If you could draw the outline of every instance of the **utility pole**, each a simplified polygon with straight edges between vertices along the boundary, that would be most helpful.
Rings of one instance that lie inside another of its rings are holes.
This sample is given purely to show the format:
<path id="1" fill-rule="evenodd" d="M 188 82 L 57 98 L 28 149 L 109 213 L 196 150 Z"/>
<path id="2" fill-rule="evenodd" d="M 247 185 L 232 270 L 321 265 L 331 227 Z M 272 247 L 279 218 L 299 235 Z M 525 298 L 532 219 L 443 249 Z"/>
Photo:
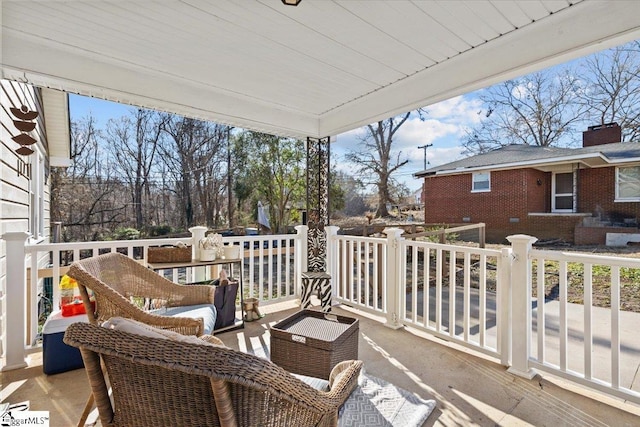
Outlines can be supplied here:
<path id="1" fill-rule="evenodd" d="M 427 161 L 426 152 L 427 148 L 431 147 L 434 144 L 427 144 L 425 145 L 416 147 L 419 149 L 423 149 L 424 153 L 424 170 L 428 169 L 427 168 Z"/>

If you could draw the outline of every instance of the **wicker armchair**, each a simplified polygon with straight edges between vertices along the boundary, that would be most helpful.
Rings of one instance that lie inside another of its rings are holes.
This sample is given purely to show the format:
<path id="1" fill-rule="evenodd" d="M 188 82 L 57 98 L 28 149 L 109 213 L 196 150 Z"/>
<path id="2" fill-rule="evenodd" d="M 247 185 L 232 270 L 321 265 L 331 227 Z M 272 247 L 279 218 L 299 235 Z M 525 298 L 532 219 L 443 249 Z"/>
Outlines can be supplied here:
<path id="1" fill-rule="evenodd" d="M 222 346 L 211 346 L 147 337 L 84 323 L 75 323 L 67 329 L 64 340 L 66 344 L 80 348 L 103 426 L 144 426 L 169 424 L 183 426 L 336 426 L 338 410 L 355 387 L 362 365 L 362 361 L 344 361 L 334 368 L 330 391 L 319 391 L 267 360 Z M 106 368 L 112 390 L 111 401 L 101 365 L 101 359 Z"/>
<path id="2" fill-rule="evenodd" d="M 198 318 L 162 316 L 144 310 L 143 300 L 167 307 L 188 306 L 203 304 L 214 304 L 214 287 L 205 285 L 181 285 L 173 283 L 127 256 L 117 253 L 109 253 L 103 255 L 74 262 L 66 274 L 77 280 L 80 293 L 91 323 L 95 324 L 116 316 L 130 318 L 160 328 L 173 330 L 182 334 L 201 336 L 204 332 L 204 321 Z M 90 304 L 88 288 L 92 291 L 95 298 L 95 312 Z"/>

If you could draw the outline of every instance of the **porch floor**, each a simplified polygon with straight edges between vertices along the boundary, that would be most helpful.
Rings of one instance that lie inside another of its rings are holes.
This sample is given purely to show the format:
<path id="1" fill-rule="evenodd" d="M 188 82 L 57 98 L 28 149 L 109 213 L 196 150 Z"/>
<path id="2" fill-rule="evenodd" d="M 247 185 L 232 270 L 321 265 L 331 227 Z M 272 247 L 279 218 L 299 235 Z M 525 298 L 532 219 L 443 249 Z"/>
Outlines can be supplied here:
<path id="1" fill-rule="evenodd" d="M 640 423 L 640 407 L 617 399 L 586 390 L 547 375 L 528 380 L 508 374 L 505 368 L 492 359 L 411 329 L 393 330 L 383 326 L 383 319 L 344 307 L 336 307 L 334 313 L 358 318 L 360 322 L 359 355 L 367 372 L 412 392 L 426 399 L 436 399 L 437 406 L 424 425 L 429 426 L 475 425 L 482 426 L 522 426 L 526 425 L 567 426 L 631 426 Z M 50 426 L 75 426 L 90 390 L 83 369 L 47 376 L 42 373 L 42 353 L 36 350 L 31 356 L 28 368 L 1 373 L 1 400 L 13 403 L 29 401 L 32 410 L 45 410 L 50 412 Z M 262 356 L 269 355 L 269 327 L 298 309 L 292 301 L 260 307 L 265 316 L 258 321 L 246 323 L 244 329 L 226 332 L 218 335 L 228 346 Z"/>

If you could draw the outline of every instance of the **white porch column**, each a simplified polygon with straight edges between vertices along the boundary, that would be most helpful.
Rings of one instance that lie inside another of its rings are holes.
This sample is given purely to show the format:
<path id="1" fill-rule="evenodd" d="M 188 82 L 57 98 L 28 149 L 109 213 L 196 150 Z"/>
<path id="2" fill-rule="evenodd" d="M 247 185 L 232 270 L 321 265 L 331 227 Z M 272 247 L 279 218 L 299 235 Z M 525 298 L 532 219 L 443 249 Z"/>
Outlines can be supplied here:
<path id="1" fill-rule="evenodd" d="M 526 235 L 513 235 L 506 238 L 512 245 L 512 264 L 510 285 L 511 291 L 511 325 L 512 329 L 511 346 L 512 365 L 507 372 L 529 379 L 533 378 L 536 374 L 535 370 L 529 368 L 528 362 L 530 350 L 531 332 L 531 288 L 532 274 L 528 256 L 533 244 L 538 238 Z"/>
<path id="2" fill-rule="evenodd" d="M 294 266 L 295 288 L 295 295 L 299 298 L 301 294 L 302 281 L 301 274 L 307 270 L 307 238 L 308 226 L 304 225 L 299 225 L 294 227 L 297 233 L 296 238 L 294 241 Z"/>
<path id="3" fill-rule="evenodd" d="M 400 228 L 387 228 L 383 230 L 387 237 L 387 262 L 385 279 L 386 291 L 386 305 L 387 317 L 385 326 L 396 330 L 404 326 L 400 323 L 400 315 L 402 311 L 402 304 L 404 304 L 404 299 L 400 291 L 402 280 L 400 275 L 404 273 L 401 268 L 403 264 L 402 259 L 404 255 L 400 249 L 400 241 L 405 240 L 401 236 L 405 231 Z"/>
<path id="4" fill-rule="evenodd" d="M 327 255 L 326 266 L 326 271 L 331 276 L 332 298 L 332 305 L 337 305 L 337 293 L 339 276 L 338 265 L 338 258 L 339 254 L 336 237 L 338 233 L 339 227 L 337 226 L 326 226 L 325 228 L 327 240 L 326 257 Z"/>
<path id="5" fill-rule="evenodd" d="M 200 240 L 204 238 L 208 228 L 204 226 L 195 226 L 188 229 L 192 236 L 192 258 L 195 260 L 200 260 L 200 248 L 199 244 Z M 206 267 L 199 267 L 194 269 L 194 276 L 193 280 L 197 282 L 206 280 Z"/>
<path id="6" fill-rule="evenodd" d="M 25 351 L 26 339 L 26 275 L 25 260 L 26 256 L 25 245 L 30 233 L 22 232 L 6 232 L 2 237 L 6 242 L 6 261 L 7 271 L 6 277 L 5 302 L 4 306 L 6 310 L 2 320 L 2 347 L 5 362 L 2 371 L 23 368 L 28 365 Z"/>

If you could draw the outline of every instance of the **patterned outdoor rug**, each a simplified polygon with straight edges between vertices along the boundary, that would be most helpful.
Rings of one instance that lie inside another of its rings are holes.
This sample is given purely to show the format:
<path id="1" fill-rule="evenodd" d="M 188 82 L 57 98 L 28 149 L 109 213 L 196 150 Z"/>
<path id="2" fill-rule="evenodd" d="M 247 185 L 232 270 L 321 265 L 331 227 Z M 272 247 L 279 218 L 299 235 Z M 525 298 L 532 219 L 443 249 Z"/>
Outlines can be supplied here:
<path id="1" fill-rule="evenodd" d="M 381 379 L 362 372 L 359 379 L 359 384 L 340 410 L 338 427 L 374 426 L 395 427 L 419 427 L 423 424 L 436 405 L 435 400 L 424 400 L 412 394 Z"/>

